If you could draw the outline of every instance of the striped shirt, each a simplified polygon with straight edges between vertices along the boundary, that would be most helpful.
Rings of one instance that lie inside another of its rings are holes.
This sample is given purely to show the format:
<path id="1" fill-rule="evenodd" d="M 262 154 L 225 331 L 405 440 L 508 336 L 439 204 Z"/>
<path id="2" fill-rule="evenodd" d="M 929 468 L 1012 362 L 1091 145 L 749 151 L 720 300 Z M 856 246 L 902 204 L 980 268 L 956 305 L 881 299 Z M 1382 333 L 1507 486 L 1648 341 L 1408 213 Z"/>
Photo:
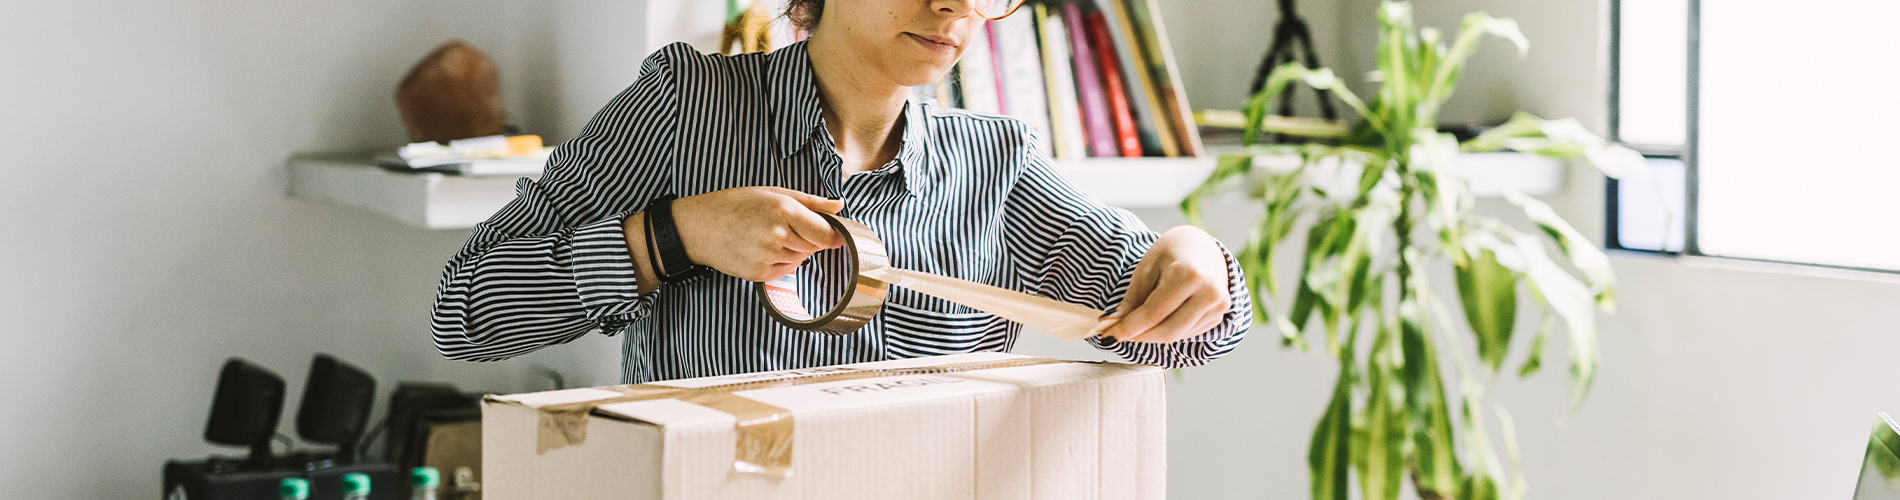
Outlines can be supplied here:
<path id="1" fill-rule="evenodd" d="M 1121 302 L 1136 264 L 1158 237 L 1128 211 L 1107 207 L 1058 175 L 1022 121 L 909 102 L 902 115 L 901 150 L 893 161 L 875 170 L 846 176 L 821 116 L 818 91 L 803 42 L 766 54 L 702 55 L 683 43 L 665 47 L 645 60 L 636 81 L 595 116 L 576 138 L 556 148 L 540 181 L 520 179 L 517 198 L 479 226 L 445 268 L 432 318 L 433 342 L 450 359 L 492 362 L 598 332 L 623 338 L 623 378 L 626 383 L 980 351 L 1009 351 L 1023 326 L 947 301 L 892 286 L 881 314 L 853 333 L 841 335 L 793 330 L 771 320 L 760 307 L 751 282 L 717 273 L 639 293 L 620 221 L 660 195 L 688 196 L 742 186 L 777 186 L 846 200 L 842 216 L 862 222 L 883 237 L 894 267 L 947 275 L 1110 311 Z M 1232 255 L 1227 256 L 1231 304 L 1222 324 L 1203 334 L 1169 344 L 1121 343 L 1105 348 L 1132 362 L 1174 367 L 1200 365 L 1231 351 L 1250 325 L 1249 295 Z M 849 276 L 842 251 L 818 253 L 795 273 L 801 290 L 819 286 L 823 277 Z M 807 303 L 808 311 L 825 311 L 829 304 Z"/>

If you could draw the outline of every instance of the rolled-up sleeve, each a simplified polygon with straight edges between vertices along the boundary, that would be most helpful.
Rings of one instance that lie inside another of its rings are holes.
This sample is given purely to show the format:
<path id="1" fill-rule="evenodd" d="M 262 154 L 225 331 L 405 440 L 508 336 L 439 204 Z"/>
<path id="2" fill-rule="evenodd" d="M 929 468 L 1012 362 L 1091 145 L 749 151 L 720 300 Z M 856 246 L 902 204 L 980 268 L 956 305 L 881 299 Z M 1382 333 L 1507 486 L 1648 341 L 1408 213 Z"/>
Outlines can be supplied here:
<path id="1" fill-rule="evenodd" d="M 1005 240 L 1022 279 L 1038 294 L 1068 302 L 1111 311 L 1119 307 L 1131 283 L 1134 269 L 1159 236 L 1127 210 L 1104 206 L 1099 200 L 1076 189 L 1051 166 L 1031 139 L 1025 143 L 1024 168 L 1014 183 L 1005 202 Z M 1244 337 L 1252 321 L 1249 293 L 1236 258 L 1223 246 L 1228 269 L 1229 307 L 1221 323 L 1209 331 L 1176 342 L 1164 344 L 1125 342 L 1106 347 L 1098 337 L 1089 340 L 1094 346 L 1113 352 L 1128 361 L 1173 368 L 1201 365 L 1229 353 Z"/>
<path id="2" fill-rule="evenodd" d="M 432 338 L 440 353 L 451 359 L 481 361 L 502 360 L 548 346 L 569 342 L 595 330 L 610 335 L 651 313 L 657 291 L 640 295 L 621 222 L 668 186 L 678 110 L 678 93 L 667 61 L 686 48 L 667 47 L 646 60 L 635 83 L 620 94 L 585 126 L 578 137 L 556 148 L 540 181 L 521 179 L 517 184 L 517 198 L 475 228 L 464 246 L 445 266 L 431 320 Z"/>

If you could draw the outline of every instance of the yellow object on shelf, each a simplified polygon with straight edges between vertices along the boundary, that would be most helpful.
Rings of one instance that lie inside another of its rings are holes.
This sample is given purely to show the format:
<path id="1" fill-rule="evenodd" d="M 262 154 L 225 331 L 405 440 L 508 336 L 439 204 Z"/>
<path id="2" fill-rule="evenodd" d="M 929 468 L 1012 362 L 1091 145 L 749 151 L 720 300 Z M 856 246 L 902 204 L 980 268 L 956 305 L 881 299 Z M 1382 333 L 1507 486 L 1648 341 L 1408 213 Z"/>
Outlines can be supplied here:
<path id="1" fill-rule="evenodd" d="M 537 135 L 519 135 L 507 137 L 507 155 L 531 155 L 538 154 L 543 147 L 543 141 L 541 137 Z"/>

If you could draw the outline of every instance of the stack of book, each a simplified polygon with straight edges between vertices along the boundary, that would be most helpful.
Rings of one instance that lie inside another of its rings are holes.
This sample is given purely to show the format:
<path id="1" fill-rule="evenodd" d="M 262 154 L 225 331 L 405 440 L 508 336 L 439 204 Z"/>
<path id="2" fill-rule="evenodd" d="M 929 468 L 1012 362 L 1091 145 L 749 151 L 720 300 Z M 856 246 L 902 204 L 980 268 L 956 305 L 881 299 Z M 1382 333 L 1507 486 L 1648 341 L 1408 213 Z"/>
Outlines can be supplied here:
<path id="1" fill-rule="evenodd" d="M 377 154 L 375 159 L 377 164 L 385 168 L 399 171 L 432 172 L 474 176 L 516 176 L 541 174 L 553 148 L 544 146 L 541 137 L 534 135 L 503 136 L 497 135 L 454 140 L 445 145 L 435 142 L 411 143 L 392 153 L 386 152 Z"/>
<path id="2" fill-rule="evenodd" d="M 939 105 L 1020 118 L 1037 132 L 1042 150 L 1061 160 L 1089 157 L 1162 157 L 1201 156 L 1202 147 L 1154 0 L 1033 0 L 1014 15 L 986 24 L 974 33 L 955 69 L 931 88 Z"/>

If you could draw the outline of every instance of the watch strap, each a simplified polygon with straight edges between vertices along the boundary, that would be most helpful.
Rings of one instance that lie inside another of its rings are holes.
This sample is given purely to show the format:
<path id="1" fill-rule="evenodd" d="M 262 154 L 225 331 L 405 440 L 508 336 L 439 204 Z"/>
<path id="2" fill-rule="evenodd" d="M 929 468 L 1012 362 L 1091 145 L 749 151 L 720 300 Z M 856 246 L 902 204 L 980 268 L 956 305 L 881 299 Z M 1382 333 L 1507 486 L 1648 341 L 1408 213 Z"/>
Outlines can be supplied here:
<path id="1" fill-rule="evenodd" d="M 692 262 L 688 255 L 675 223 L 672 210 L 673 195 L 664 195 L 651 200 L 644 212 L 649 249 L 649 256 L 662 283 L 675 283 L 696 277 L 706 273 L 710 269 Z"/>

